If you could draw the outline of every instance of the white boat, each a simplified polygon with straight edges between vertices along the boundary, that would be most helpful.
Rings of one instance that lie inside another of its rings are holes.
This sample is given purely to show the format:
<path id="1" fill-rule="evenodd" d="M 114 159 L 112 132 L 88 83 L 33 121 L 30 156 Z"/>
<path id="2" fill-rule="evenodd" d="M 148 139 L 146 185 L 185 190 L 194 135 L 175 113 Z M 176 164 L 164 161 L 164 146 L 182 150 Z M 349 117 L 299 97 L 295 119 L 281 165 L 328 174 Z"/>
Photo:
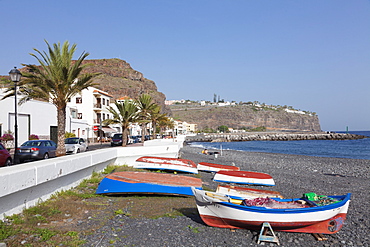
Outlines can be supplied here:
<path id="1" fill-rule="evenodd" d="M 137 159 L 133 167 L 139 169 L 146 169 L 163 170 L 167 170 L 185 172 L 189 173 L 198 174 L 197 166 L 196 165 L 193 161 L 186 159 L 160 157 L 144 156 Z"/>
<path id="2" fill-rule="evenodd" d="M 220 182 L 230 183 L 245 184 L 263 185 L 270 186 L 274 186 L 275 184 L 274 180 L 273 179 L 269 174 L 256 172 L 246 171 L 220 171 L 215 174 L 213 181 Z"/>

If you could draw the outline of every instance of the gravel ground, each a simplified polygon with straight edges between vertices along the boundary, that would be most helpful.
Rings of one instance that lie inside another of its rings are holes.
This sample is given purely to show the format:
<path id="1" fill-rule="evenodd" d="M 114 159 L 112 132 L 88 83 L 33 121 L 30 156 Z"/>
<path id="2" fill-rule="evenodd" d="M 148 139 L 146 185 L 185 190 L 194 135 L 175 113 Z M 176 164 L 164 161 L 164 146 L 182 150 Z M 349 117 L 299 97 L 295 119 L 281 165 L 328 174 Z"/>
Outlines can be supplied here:
<path id="1" fill-rule="evenodd" d="M 222 164 L 235 164 L 243 170 L 269 173 L 274 179 L 277 186 L 271 188 L 279 192 L 286 197 L 298 197 L 307 192 L 314 192 L 318 194 L 339 195 L 351 192 L 352 196 L 346 222 L 341 231 L 333 235 L 326 235 L 329 239 L 325 241 L 318 241 L 310 234 L 278 232 L 276 233 L 282 246 L 370 246 L 369 207 L 370 202 L 369 189 L 369 176 L 370 160 L 329 158 L 265 153 L 252 153 L 233 151 L 225 151 L 216 160 L 213 156 L 200 154 L 201 149 L 185 146 L 180 153 L 182 158 L 190 159 L 196 162 L 207 161 Z M 155 219 L 135 219 L 119 215 L 110 220 L 93 234 L 85 237 L 87 243 L 83 246 L 258 246 L 256 243 L 259 232 L 247 230 L 236 230 L 224 229 L 206 226 L 195 211 L 195 213 L 174 218 L 166 217 Z M 217 183 L 213 182 L 211 174 L 201 172 L 202 179 L 206 187 L 213 189 L 217 188 Z M 263 242 L 259 245 L 276 246 L 275 243 Z"/>

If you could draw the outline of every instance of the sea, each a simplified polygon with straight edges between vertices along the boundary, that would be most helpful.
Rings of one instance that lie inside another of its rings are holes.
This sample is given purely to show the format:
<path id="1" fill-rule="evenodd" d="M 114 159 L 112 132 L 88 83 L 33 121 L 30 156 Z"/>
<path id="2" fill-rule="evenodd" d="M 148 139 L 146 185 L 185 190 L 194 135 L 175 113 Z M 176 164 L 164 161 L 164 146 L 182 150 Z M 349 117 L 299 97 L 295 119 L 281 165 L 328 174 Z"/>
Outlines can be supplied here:
<path id="1" fill-rule="evenodd" d="M 370 160 L 370 131 L 336 131 L 336 133 L 348 133 L 361 135 L 369 137 L 369 138 L 353 140 L 310 140 L 288 141 L 256 141 L 234 142 L 195 142 L 191 143 L 191 146 L 205 148 L 203 149 L 233 150 L 249 152 L 261 152 L 272 153 L 291 154 L 324 157 L 344 158 L 355 159 L 366 159 Z"/>

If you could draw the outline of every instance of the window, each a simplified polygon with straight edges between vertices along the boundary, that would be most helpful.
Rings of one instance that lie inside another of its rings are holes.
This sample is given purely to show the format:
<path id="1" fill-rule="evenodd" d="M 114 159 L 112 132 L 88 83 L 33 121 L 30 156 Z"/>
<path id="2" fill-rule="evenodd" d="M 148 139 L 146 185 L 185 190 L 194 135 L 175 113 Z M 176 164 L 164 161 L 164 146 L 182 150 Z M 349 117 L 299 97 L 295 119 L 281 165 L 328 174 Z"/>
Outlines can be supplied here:
<path id="1" fill-rule="evenodd" d="M 103 113 L 103 122 L 105 119 L 105 113 Z"/>
<path id="2" fill-rule="evenodd" d="M 107 98 L 107 106 L 109 106 L 109 100 Z"/>
<path id="3" fill-rule="evenodd" d="M 71 117 L 73 118 L 77 118 L 77 112 L 74 110 L 72 110 L 71 113 Z"/>
<path id="4" fill-rule="evenodd" d="M 85 130 L 82 130 L 82 135 L 85 135 Z"/>
<path id="5" fill-rule="evenodd" d="M 77 116 L 78 119 L 82 119 L 82 113 L 78 113 Z"/>
<path id="6" fill-rule="evenodd" d="M 103 105 L 105 105 L 105 99 L 103 97 Z"/>
<path id="7" fill-rule="evenodd" d="M 76 103 L 78 104 L 82 103 L 82 97 L 76 97 Z"/>

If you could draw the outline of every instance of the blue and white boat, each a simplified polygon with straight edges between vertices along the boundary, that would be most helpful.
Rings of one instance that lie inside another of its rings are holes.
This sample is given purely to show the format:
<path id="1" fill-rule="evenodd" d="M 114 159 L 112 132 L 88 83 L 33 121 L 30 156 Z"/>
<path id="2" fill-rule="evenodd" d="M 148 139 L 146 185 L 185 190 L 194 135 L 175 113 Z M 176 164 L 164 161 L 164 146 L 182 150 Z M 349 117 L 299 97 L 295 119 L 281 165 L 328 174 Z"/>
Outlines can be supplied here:
<path id="1" fill-rule="evenodd" d="M 342 227 L 346 218 L 351 194 L 339 196 L 327 196 L 329 203 L 325 206 L 305 200 L 309 205 L 299 205 L 302 198 L 289 199 L 269 198 L 258 198 L 253 200 L 267 201 L 266 205 L 262 204 L 248 205 L 249 200 L 236 200 L 222 194 L 192 188 L 199 214 L 206 225 L 223 228 L 238 228 L 255 230 L 259 230 L 264 222 L 268 222 L 274 230 L 278 231 L 327 234 L 333 234 L 339 231 Z"/>

